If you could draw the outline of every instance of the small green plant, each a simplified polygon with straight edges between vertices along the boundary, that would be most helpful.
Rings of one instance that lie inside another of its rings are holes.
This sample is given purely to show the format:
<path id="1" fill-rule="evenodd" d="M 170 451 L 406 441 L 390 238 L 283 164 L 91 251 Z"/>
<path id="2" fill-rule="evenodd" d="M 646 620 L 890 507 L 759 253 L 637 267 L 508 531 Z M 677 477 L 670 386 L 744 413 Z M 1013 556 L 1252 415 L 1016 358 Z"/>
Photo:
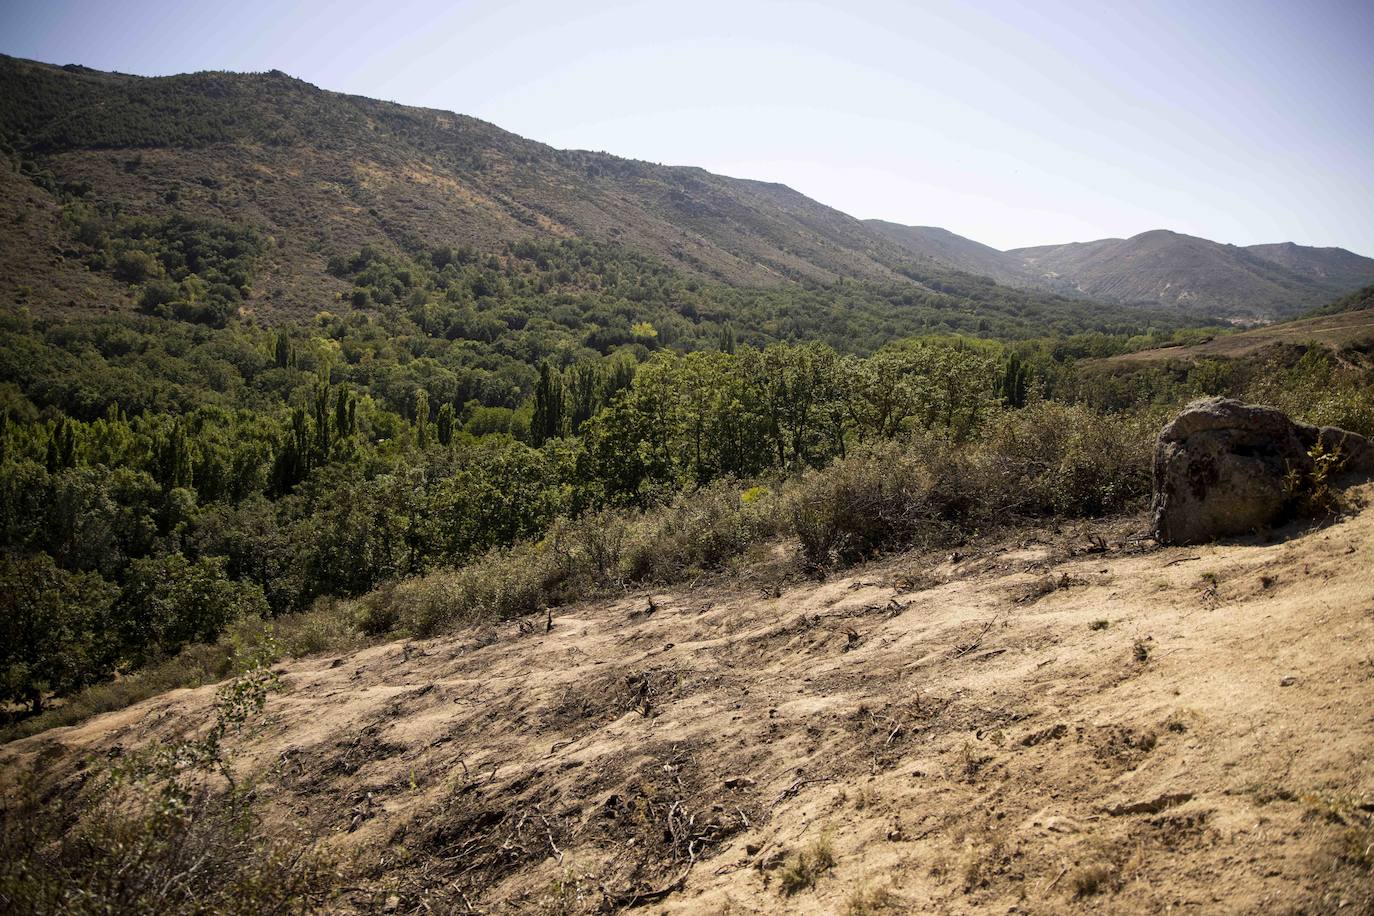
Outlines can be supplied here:
<path id="1" fill-rule="evenodd" d="M 780 876 L 781 891 L 786 896 L 791 896 L 813 887 L 822 876 L 833 868 L 836 862 L 832 844 L 828 834 L 822 834 L 806 848 L 797 852 L 785 865 Z"/>
<path id="2" fill-rule="evenodd" d="M 308 836 L 264 827 L 255 810 L 255 794 L 250 785 L 240 785 L 232 770 L 228 739 L 259 720 L 268 694 L 280 685 L 263 656 L 242 658 L 243 673 L 219 689 L 209 727 L 199 736 L 161 743 L 119 759 L 84 788 L 67 788 L 52 801 L 35 783 L 16 805 L 0 808 L 0 898 L 11 912 L 90 914 L 176 912 L 243 914 L 308 911 L 325 905 L 337 876 Z M 217 788 L 212 777 L 218 773 L 229 787 Z"/>
<path id="3" fill-rule="evenodd" d="M 1319 438 L 1308 451 L 1308 456 L 1311 461 L 1311 470 L 1305 472 L 1289 465 L 1284 480 L 1285 489 L 1291 502 L 1295 504 L 1298 512 L 1307 515 L 1334 515 L 1342 509 L 1340 497 L 1332 485 L 1332 479 L 1342 466 L 1344 459 L 1339 447 L 1328 449 Z"/>
<path id="4" fill-rule="evenodd" d="M 263 712 L 268 694 L 281 689 L 280 676 L 269 667 L 279 653 L 269 632 L 262 642 L 235 658 L 241 673 L 217 689 L 214 717 L 207 731 L 200 737 L 155 744 L 118 762 L 109 773 L 114 784 L 133 782 L 156 788 L 164 803 L 185 803 L 196 790 L 195 779 L 199 775 L 217 771 L 235 791 L 237 784 L 225 746 L 226 739 L 241 732 Z"/>

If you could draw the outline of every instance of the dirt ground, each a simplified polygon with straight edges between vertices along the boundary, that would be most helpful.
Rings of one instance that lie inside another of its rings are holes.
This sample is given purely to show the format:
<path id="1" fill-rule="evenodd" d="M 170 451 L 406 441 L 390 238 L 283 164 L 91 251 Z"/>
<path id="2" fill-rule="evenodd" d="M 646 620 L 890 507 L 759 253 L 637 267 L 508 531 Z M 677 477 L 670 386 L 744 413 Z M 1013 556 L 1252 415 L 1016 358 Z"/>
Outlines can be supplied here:
<path id="1" fill-rule="evenodd" d="M 633 907 L 654 913 L 1102 912 L 1374 913 L 1374 759 L 1374 508 L 1325 527 L 1292 527 L 1267 538 L 1161 550 L 1130 536 L 1144 525 L 1138 518 L 1054 531 L 951 555 L 897 555 L 819 582 L 760 578 L 569 606 L 541 616 L 431 640 L 396 643 L 283 665 L 287 691 L 269 700 L 269 725 L 238 745 L 237 770 L 255 775 L 270 818 L 300 826 L 341 855 L 348 885 L 335 904 L 340 911 L 449 912 L 591 912 Z M 130 709 L 0 747 L 6 782 L 24 767 L 73 776 L 90 756 L 190 729 L 205 721 L 213 688 L 173 692 Z M 1369 501 L 1368 484 L 1348 496 Z"/>

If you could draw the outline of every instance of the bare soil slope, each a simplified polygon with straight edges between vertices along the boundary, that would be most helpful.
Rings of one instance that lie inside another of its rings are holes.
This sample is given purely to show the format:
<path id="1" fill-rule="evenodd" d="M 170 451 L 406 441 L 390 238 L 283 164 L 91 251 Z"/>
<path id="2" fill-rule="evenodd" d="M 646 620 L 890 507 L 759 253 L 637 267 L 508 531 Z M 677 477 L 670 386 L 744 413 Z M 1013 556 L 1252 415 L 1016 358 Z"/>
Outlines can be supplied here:
<path id="1" fill-rule="evenodd" d="M 343 854 L 351 874 L 339 910 L 574 912 L 639 905 L 653 912 L 1224 912 L 1374 912 L 1367 829 L 1374 782 L 1374 510 L 1321 529 L 1280 531 L 1274 539 L 1155 551 L 1130 538 L 1140 518 L 966 551 L 968 555 L 894 557 L 822 583 L 721 585 L 565 607 L 544 618 L 285 665 L 288 692 L 269 701 L 270 725 L 239 746 L 239 772 L 255 772 L 274 818 L 306 825 Z M 179 733 L 205 720 L 211 689 L 171 693 L 134 708 L 3 747 L 0 756 L 9 786 L 26 767 L 73 779 L 89 756 Z"/>

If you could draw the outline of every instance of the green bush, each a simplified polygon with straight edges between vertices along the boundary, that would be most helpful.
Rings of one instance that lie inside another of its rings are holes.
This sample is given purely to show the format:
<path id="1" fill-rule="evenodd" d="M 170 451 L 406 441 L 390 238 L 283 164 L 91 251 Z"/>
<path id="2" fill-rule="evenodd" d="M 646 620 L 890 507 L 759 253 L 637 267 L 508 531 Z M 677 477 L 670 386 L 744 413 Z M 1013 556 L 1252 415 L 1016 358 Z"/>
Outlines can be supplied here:
<path id="1" fill-rule="evenodd" d="M 987 519 L 1057 515 L 1083 517 L 1118 512 L 1137 504 L 1150 493 L 1153 446 L 1156 433 L 1165 421 L 1165 413 L 1157 411 L 1125 416 L 1099 413 L 1085 407 L 1042 402 L 1020 411 L 1003 413 L 976 449 L 975 467 L 981 514 Z"/>
<path id="2" fill-rule="evenodd" d="M 115 589 L 94 573 L 70 573 L 57 567 L 46 554 L 24 556 L 0 551 L 0 701 L 27 703 L 35 714 L 42 710 L 47 693 L 66 694 L 109 675 L 115 658 L 109 615 Z"/>
<path id="3" fill-rule="evenodd" d="M 798 538 L 806 563 L 815 567 L 858 562 L 883 549 L 908 546 L 922 536 L 929 536 L 944 527 L 940 504 L 933 492 L 936 482 L 929 456 L 920 454 L 904 443 L 884 442 L 868 446 L 822 470 L 808 472 L 786 495 L 786 517 L 792 533 Z"/>
<path id="4" fill-rule="evenodd" d="M 739 482 L 727 478 L 677 498 L 670 506 L 643 514 L 632 524 L 622 551 L 620 570 L 626 580 L 647 583 L 671 583 L 708 571 L 719 570 L 753 544 L 773 531 L 775 522 L 771 515 L 772 501 L 767 498 L 742 501 Z"/>
<path id="5" fill-rule="evenodd" d="M 173 655 L 190 642 L 213 642 L 234 620 L 266 616 L 268 605 L 259 585 L 229 579 L 225 573 L 226 559 L 221 557 L 203 558 L 192 562 L 178 553 L 162 557 L 135 560 L 131 565 L 127 582 L 117 607 L 118 625 L 130 655 L 136 664 L 154 658 Z"/>
<path id="6" fill-rule="evenodd" d="M 537 546 L 523 545 L 509 550 L 496 550 L 459 569 L 441 571 L 389 584 L 378 592 L 363 599 L 364 603 L 379 603 L 373 615 L 395 614 L 397 630 L 419 636 L 427 636 L 468 623 L 502 619 L 532 613 L 548 602 L 551 593 L 548 567 Z"/>

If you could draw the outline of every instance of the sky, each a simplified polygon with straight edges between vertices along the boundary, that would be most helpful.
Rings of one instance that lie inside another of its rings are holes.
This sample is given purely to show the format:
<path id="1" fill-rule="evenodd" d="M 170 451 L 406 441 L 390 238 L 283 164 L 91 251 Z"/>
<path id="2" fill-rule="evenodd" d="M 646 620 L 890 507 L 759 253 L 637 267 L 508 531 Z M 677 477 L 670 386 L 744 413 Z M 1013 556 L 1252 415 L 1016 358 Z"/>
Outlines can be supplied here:
<path id="1" fill-rule="evenodd" d="M 622 156 L 783 183 L 854 216 L 944 228 L 1000 248 L 1119 237 L 1159 227 L 1237 244 L 1288 241 L 1374 253 L 1374 3 L 1369 0 L 1184 0 L 988 2 L 813 2 L 570 0 L 467 0 L 159 2 L 155 0 L 0 0 L 0 53 L 150 76 L 202 70 L 284 71 L 327 89 L 470 114 L 554 147 L 602 150 Z"/>

